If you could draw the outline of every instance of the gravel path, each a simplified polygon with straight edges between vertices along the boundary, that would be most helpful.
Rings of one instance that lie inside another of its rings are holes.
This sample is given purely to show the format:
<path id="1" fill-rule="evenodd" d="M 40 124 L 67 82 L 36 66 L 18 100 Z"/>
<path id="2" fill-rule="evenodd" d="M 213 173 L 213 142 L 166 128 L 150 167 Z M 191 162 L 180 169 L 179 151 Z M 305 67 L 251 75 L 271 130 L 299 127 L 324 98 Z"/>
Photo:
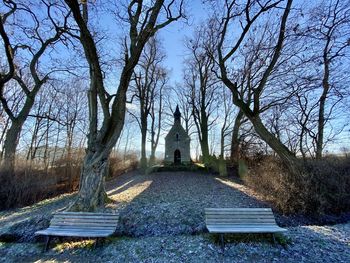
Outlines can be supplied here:
<path id="1" fill-rule="evenodd" d="M 209 175 L 205 175 L 197 173 L 179 172 L 162 172 L 145 176 L 136 174 L 130 175 L 129 174 L 110 183 L 108 192 L 111 198 L 115 200 L 114 209 L 120 209 L 121 213 L 121 234 L 133 237 L 148 236 L 176 235 L 181 234 L 193 234 L 205 232 L 204 213 L 204 207 L 263 207 L 267 205 L 248 195 L 238 188 L 242 186 L 232 181 L 222 179 Z"/>
<path id="2" fill-rule="evenodd" d="M 242 242 L 233 241 L 227 244 L 223 253 L 220 248 L 215 242 L 215 237 L 205 232 L 203 207 L 267 207 L 266 203 L 259 201 L 260 197 L 250 190 L 235 181 L 197 173 L 178 172 L 170 173 L 156 173 L 149 175 L 141 175 L 136 172 L 132 172 L 121 176 L 108 183 L 107 190 L 114 202 L 108 205 L 108 209 L 114 209 L 121 212 L 121 223 L 117 233 L 117 237 L 107 240 L 103 246 L 94 250 L 89 249 L 91 242 L 74 242 L 56 243 L 54 248 L 45 253 L 41 253 L 41 244 L 34 242 L 33 233 L 36 229 L 45 227 L 52 212 L 64 208 L 68 203 L 72 195 L 67 195 L 46 201 L 30 207 L 8 211 L 0 212 L 0 234 L 2 238 L 13 235 L 17 237 L 17 243 L 0 243 L 0 262 L 137 262 L 295 262 L 350 262 L 350 223 L 331 226 L 306 226 L 288 227 L 288 231 L 280 241 L 288 241 L 285 246 L 271 244 L 270 240 L 264 238 L 257 241 L 255 237 L 248 237 Z"/>

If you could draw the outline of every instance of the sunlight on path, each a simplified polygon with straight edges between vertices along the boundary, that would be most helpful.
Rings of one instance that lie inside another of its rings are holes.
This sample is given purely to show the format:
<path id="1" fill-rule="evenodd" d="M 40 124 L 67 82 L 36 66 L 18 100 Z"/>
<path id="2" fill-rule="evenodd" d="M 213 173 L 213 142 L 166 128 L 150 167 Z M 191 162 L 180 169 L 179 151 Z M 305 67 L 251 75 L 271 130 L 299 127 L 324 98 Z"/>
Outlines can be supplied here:
<path id="1" fill-rule="evenodd" d="M 251 189 L 247 187 L 242 184 L 239 184 L 231 180 L 217 177 L 214 179 L 221 183 L 232 188 L 232 189 L 237 190 L 249 196 L 258 200 L 265 201 L 264 198 L 257 193 Z"/>
<path id="2" fill-rule="evenodd" d="M 132 201 L 143 192 L 147 189 L 149 188 L 153 181 L 151 180 L 144 181 L 137 183 L 133 182 L 136 181 L 133 179 L 129 181 L 120 186 L 109 191 L 107 191 L 108 196 L 116 202 L 113 204 L 109 204 L 108 207 L 111 208 L 116 209 L 121 208 L 120 205 L 126 205 Z"/>

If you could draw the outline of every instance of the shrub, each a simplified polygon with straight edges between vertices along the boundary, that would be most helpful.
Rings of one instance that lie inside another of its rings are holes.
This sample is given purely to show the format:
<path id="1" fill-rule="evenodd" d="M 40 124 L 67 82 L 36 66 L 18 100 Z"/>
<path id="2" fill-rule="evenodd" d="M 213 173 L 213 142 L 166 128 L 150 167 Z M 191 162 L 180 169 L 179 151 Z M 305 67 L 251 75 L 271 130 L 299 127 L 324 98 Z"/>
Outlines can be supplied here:
<path id="1" fill-rule="evenodd" d="M 82 160 L 82 156 L 70 160 L 65 157 L 58 159 L 52 166 L 48 167 L 38 164 L 35 165 L 32 163 L 20 160 L 16 162 L 16 169 L 14 174 L 7 174 L 1 171 L 0 172 L 0 210 L 15 207 L 19 207 L 32 204 L 44 199 L 56 196 L 60 194 L 74 191 L 78 189 Z M 108 177 L 111 178 L 119 175 L 133 169 L 136 169 L 138 164 L 136 154 L 131 154 L 124 157 L 116 155 L 110 158 L 109 174 Z"/>
<path id="2" fill-rule="evenodd" d="M 107 179 L 108 178 L 113 178 L 122 174 L 129 171 L 134 170 L 138 167 L 138 158 L 136 154 L 128 154 L 124 156 L 120 154 L 117 153 L 112 155 L 109 160 L 109 170 Z"/>
<path id="3" fill-rule="evenodd" d="M 285 213 L 300 212 L 312 214 L 319 214 L 338 213 L 350 211 L 350 195 L 348 189 L 350 189 L 350 162 L 349 158 L 332 157 L 333 158 L 325 158 L 319 161 L 313 160 L 307 160 L 304 164 L 304 173 L 300 176 L 296 177 L 289 174 L 283 167 L 281 163 L 278 159 L 271 156 L 266 156 L 258 161 L 254 160 L 250 160 L 250 168 L 247 176 L 242 177 L 246 184 L 265 196 L 265 198 L 272 202 L 278 209 Z"/>
<path id="4" fill-rule="evenodd" d="M 62 166 L 45 169 L 37 167 L 33 167 L 21 165 L 16 168 L 15 174 L 8 174 L 0 171 L 0 209 L 7 209 L 13 207 L 19 207 L 32 204 L 44 199 L 75 190 L 78 186 L 80 170 L 80 166 L 70 167 L 68 175 L 67 172 L 67 167 Z"/>

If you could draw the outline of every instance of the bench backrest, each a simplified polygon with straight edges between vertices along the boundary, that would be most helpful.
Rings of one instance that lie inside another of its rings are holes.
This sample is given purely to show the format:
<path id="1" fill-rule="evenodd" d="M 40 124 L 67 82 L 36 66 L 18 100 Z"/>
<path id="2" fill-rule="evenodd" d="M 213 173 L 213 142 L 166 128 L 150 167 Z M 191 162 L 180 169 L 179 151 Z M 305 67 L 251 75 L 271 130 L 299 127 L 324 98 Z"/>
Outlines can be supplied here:
<path id="1" fill-rule="evenodd" d="M 53 218 L 50 223 L 50 228 L 70 229 L 79 228 L 85 228 L 91 230 L 115 230 L 119 219 L 119 214 L 105 213 L 100 213 L 78 212 L 59 212 L 54 214 Z"/>
<path id="2" fill-rule="evenodd" d="M 206 224 L 209 225 L 243 225 L 241 224 L 250 225 L 275 225 L 276 223 L 274 216 L 272 212 L 271 208 L 206 208 L 205 210 Z"/>

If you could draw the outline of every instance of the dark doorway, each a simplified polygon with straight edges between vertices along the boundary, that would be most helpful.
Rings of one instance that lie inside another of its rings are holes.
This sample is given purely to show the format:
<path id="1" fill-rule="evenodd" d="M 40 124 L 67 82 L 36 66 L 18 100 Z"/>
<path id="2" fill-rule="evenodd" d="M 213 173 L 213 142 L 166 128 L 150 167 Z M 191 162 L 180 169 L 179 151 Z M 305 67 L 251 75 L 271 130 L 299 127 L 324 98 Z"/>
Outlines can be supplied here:
<path id="1" fill-rule="evenodd" d="M 176 149 L 174 153 L 174 163 L 175 165 L 180 164 L 181 164 L 181 154 L 180 150 Z"/>

